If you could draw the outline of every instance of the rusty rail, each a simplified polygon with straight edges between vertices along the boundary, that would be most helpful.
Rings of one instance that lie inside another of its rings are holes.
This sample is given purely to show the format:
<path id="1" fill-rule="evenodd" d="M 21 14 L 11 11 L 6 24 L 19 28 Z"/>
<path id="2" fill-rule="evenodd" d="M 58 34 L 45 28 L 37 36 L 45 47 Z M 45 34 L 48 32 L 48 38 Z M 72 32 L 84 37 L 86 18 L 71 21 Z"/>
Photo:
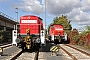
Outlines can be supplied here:
<path id="1" fill-rule="evenodd" d="M 66 52 L 73 60 L 79 60 L 75 57 L 70 53 L 66 50 L 60 46 L 59 46 L 62 50 Z"/>
<path id="2" fill-rule="evenodd" d="M 89 56 L 90 56 L 90 53 L 88 53 L 79 49 L 66 44 L 66 46 L 68 46 L 76 50 L 80 51 L 80 52 Z"/>
<path id="3" fill-rule="evenodd" d="M 18 57 L 24 52 L 22 51 L 20 52 L 11 58 L 10 60 L 14 60 Z"/>
<path id="4" fill-rule="evenodd" d="M 37 51 L 35 55 L 35 56 L 34 60 L 38 60 L 39 51 Z"/>

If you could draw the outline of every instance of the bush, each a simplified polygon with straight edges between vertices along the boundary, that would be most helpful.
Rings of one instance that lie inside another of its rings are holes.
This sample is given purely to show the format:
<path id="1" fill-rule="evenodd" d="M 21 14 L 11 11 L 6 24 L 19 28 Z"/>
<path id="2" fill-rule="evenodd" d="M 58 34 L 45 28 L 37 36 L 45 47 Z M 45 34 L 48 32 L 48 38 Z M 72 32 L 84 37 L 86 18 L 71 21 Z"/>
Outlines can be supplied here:
<path id="1" fill-rule="evenodd" d="M 4 42 L 8 42 L 11 38 L 11 33 L 6 31 L 2 31 L 1 33 L 0 31 L 0 43 Z"/>
<path id="2" fill-rule="evenodd" d="M 89 48 L 90 50 L 90 26 L 88 26 L 86 30 L 88 31 L 84 31 L 79 34 L 77 30 L 78 29 L 73 29 L 69 35 L 70 43 L 72 44 L 76 44 L 82 46 L 86 47 L 84 48 Z"/>
<path id="3" fill-rule="evenodd" d="M 69 35 L 70 43 L 73 44 L 77 44 L 78 40 L 79 31 L 78 33 L 77 29 L 73 29 Z"/>

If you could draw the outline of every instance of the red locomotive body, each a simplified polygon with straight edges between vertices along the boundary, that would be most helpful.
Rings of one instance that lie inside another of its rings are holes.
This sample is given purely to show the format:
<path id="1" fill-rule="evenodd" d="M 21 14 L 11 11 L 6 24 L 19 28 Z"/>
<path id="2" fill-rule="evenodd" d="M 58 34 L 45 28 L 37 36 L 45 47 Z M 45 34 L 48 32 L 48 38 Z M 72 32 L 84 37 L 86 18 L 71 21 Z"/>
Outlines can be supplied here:
<path id="1" fill-rule="evenodd" d="M 26 29 L 30 29 L 30 36 L 32 34 L 39 35 L 40 34 L 40 30 L 44 29 L 43 28 L 43 26 L 42 19 L 40 17 L 29 15 L 25 16 L 22 16 L 20 19 L 20 35 L 26 35 L 27 33 L 26 34 Z"/>
<path id="2" fill-rule="evenodd" d="M 62 25 L 58 24 L 54 24 L 50 26 L 49 35 L 49 40 L 53 41 L 54 42 L 62 42 L 66 40 L 67 40 L 67 35 L 64 30 L 64 27 Z"/>

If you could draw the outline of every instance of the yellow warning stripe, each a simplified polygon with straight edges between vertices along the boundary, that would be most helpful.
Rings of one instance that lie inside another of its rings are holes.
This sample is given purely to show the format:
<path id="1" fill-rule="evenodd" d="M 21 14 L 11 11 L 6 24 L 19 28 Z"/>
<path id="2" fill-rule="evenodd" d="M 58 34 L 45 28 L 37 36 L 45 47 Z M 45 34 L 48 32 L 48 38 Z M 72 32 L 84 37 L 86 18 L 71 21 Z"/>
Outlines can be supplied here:
<path id="1" fill-rule="evenodd" d="M 51 52 L 55 47 L 56 46 L 52 46 L 50 49 Z"/>
<path id="2" fill-rule="evenodd" d="M 58 47 L 54 46 L 53 45 L 50 49 L 50 51 L 57 52 L 58 52 Z"/>
<path id="3" fill-rule="evenodd" d="M 60 50 L 56 49 L 56 53 L 57 52 Z"/>
<path id="4" fill-rule="evenodd" d="M 56 51 L 57 47 L 56 47 L 51 51 Z"/>

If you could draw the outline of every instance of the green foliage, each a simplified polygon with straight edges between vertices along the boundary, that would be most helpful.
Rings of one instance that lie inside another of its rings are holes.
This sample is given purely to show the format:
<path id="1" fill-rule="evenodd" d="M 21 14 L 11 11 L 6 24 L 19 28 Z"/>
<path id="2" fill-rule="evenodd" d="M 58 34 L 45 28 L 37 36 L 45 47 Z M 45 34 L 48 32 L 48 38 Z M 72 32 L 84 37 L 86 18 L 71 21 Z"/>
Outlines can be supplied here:
<path id="1" fill-rule="evenodd" d="M 83 40 L 79 40 L 78 45 L 83 46 L 84 44 Z"/>
<path id="2" fill-rule="evenodd" d="M 87 48 L 90 49 L 90 26 L 86 26 L 86 30 L 82 32 L 79 34 L 77 29 L 73 29 L 69 35 L 68 38 L 69 36 L 70 42 L 71 44 L 75 44 L 85 47 L 83 48 Z"/>
<path id="3" fill-rule="evenodd" d="M 4 27 L 0 25 L 0 30 L 3 30 L 4 28 Z"/>
<path id="4" fill-rule="evenodd" d="M 69 35 L 69 38 L 71 42 L 71 44 L 77 44 L 79 37 L 78 39 L 79 33 L 77 29 L 73 29 Z"/>
<path id="5" fill-rule="evenodd" d="M 88 32 L 86 31 L 82 31 L 84 32 L 80 33 L 80 36 L 87 36 Z"/>
<path id="6" fill-rule="evenodd" d="M 90 32 L 90 26 L 86 26 L 87 33 L 88 32 Z"/>
<path id="7" fill-rule="evenodd" d="M 79 35 L 79 40 L 78 45 L 85 46 L 86 47 L 90 47 L 88 46 L 89 44 L 89 39 L 87 37 L 90 32 L 90 26 L 86 26 L 86 31 L 81 32 Z"/>
<path id="8" fill-rule="evenodd" d="M 75 35 L 74 37 L 73 35 L 73 39 L 74 39 L 76 44 L 78 44 L 79 40 L 79 35 Z"/>
<path id="9" fill-rule="evenodd" d="M 48 30 L 47 30 L 49 33 L 50 27 L 53 23 L 52 23 L 48 26 Z"/>
<path id="10" fill-rule="evenodd" d="M 3 40 L 3 38 L 2 31 L 3 33 L 3 28 L 0 24 L 0 42 L 4 41 Z"/>
<path id="11" fill-rule="evenodd" d="M 10 38 L 11 40 L 12 35 L 11 37 L 11 32 L 7 31 L 0 30 L 0 43 L 4 42 L 8 42 L 9 40 Z"/>

